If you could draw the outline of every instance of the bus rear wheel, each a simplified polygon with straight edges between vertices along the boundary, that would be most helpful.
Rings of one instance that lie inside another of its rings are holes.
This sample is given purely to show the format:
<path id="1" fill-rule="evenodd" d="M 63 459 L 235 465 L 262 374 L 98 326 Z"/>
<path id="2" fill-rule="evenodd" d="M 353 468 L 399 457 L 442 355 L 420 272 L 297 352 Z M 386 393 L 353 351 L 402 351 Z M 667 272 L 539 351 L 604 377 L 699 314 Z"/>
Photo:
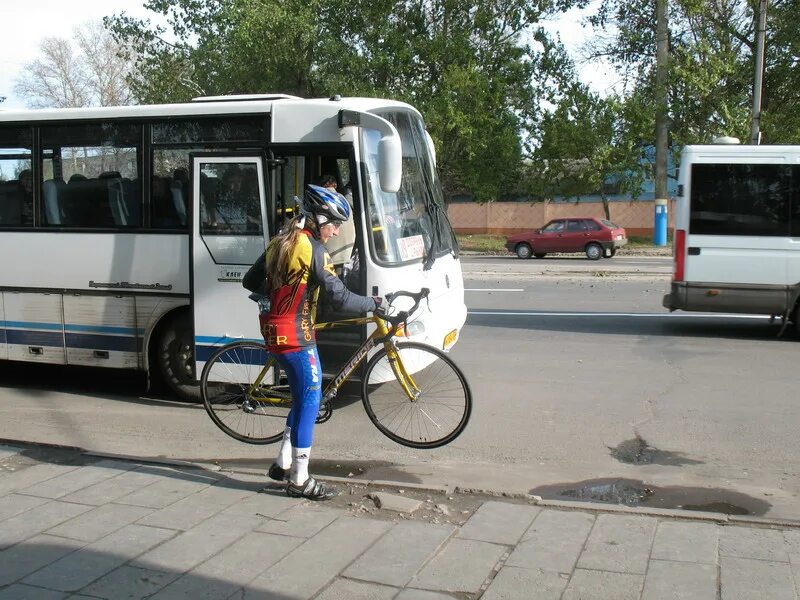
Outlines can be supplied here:
<path id="1" fill-rule="evenodd" d="M 171 317 L 165 324 L 161 331 L 157 341 L 157 350 L 156 354 L 158 366 L 164 381 L 171 391 L 182 399 L 197 402 L 201 401 L 200 387 L 194 374 L 193 331 L 191 315 L 187 310 Z"/>

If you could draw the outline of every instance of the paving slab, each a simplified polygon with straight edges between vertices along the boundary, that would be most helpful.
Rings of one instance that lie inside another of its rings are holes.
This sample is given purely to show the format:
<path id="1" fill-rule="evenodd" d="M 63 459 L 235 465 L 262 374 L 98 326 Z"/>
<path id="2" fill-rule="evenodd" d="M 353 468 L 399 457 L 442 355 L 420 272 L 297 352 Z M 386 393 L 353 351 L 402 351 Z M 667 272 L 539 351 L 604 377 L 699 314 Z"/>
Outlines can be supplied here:
<path id="1" fill-rule="evenodd" d="M 61 600 L 67 598 L 67 594 L 61 592 L 49 590 L 21 584 L 16 584 L 0 591 L 0 600 Z"/>
<path id="2" fill-rule="evenodd" d="M 116 500 L 141 489 L 159 480 L 163 476 L 145 467 L 138 467 L 82 489 L 63 497 L 62 500 L 83 504 L 100 505 Z"/>
<path id="3" fill-rule="evenodd" d="M 511 566 L 526 568 L 536 568 L 565 573 L 571 573 L 594 523 L 595 516 L 587 513 L 551 510 L 547 509 L 539 514 L 525 533 L 522 540 L 513 551 L 505 564 Z"/>
<path id="4" fill-rule="evenodd" d="M 56 590 L 76 592 L 117 568 L 136 556 L 156 546 L 173 535 L 174 531 L 136 525 L 129 525 L 98 541 L 88 545 L 35 572 L 23 580 L 24 583 Z"/>
<path id="5" fill-rule="evenodd" d="M 241 597 L 246 599 L 261 598 L 272 600 L 276 598 L 310 598 L 319 591 L 379 538 L 388 531 L 392 524 L 388 522 L 348 517 L 341 517 L 332 523 L 311 539 L 305 542 L 250 583 Z"/>
<path id="6" fill-rule="evenodd" d="M 344 509 L 330 508 L 317 504 L 310 505 L 304 504 L 299 504 L 281 512 L 273 518 L 265 519 L 262 524 L 257 527 L 255 531 L 305 538 L 309 538 L 315 535 L 321 530 L 337 519 L 347 514 Z"/>
<path id="7" fill-rule="evenodd" d="M 82 590 L 87 596 L 109 600 L 137 600 L 149 597 L 178 577 L 179 573 L 158 571 L 150 569 L 139 568 L 123 565 L 99 579 Z"/>
<path id="8" fill-rule="evenodd" d="M 41 505 L 48 501 L 47 499 L 24 495 L 15 493 L 11 493 L 4 496 L 0 497 L 0 521 L 4 520 L 22 513 Z"/>
<path id="9" fill-rule="evenodd" d="M 0 522 L 0 548 L 4 548 L 26 540 L 85 512 L 92 509 L 88 506 L 57 501 L 49 501 L 36 508 L 36 518 L 32 519 L 26 512 Z"/>
<path id="10" fill-rule="evenodd" d="M 127 471 L 133 468 L 134 464 L 110 460 L 106 460 L 78 468 L 20 490 L 20 493 L 54 499 L 58 499 L 84 488 L 113 477 L 123 471 Z"/>
<path id="11" fill-rule="evenodd" d="M 662 600 L 666 598 L 673 600 L 717 600 L 717 566 L 710 564 L 651 560 L 648 569 L 644 585 L 642 600 Z"/>
<path id="12" fill-rule="evenodd" d="M 407 588 L 403 590 L 396 596 L 394 600 L 454 600 L 452 595 L 425 590 Z"/>
<path id="13" fill-rule="evenodd" d="M 247 515 L 233 515 L 217 514 L 187 531 L 179 533 L 167 542 L 137 558 L 132 566 L 141 567 L 165 571 L 188 571 L 250 532 L 262 521 L 259 517 Z"/>
<path id="14" fill-rule="evenodd" d="M 644 576 L 635 574 L 619 573 L 595 570 L 576 569 L 573 573 L 561 600 L 639 600 L 641 595 L 644 582 Z"/>
<path id="15" fill-rule="evenodd" d="M 183 575 L 153 596 L 151 600 L 225 600 L 302 543 L 302 539 L 263 533 L 250 533 L 194 569 Z"/>
<path id="16" fill-rule="evenodd" d="M 540 507 L 489 501 L 482 504 L 470 518 L 457 534 L 459 538 L 470 539 L 512 545 L 517 543 L 542 509 Z"/>
<path id="17" fill-rule="evenodd" d="M 454 526 L 436 525 L 411 521 L 402 521 L 395 525 L 342 574 L 346 577 L 400 587 L 405 586 L 427 561 L 455 531 Z"/>
<path id="18" fill-rule="evenodd" d="M 661 521 L 658 525 L 651 553 L 651 559 L 700 563 L 717 565 L 718 561 L 719 529 L 717 525 L 708 523 Z"/>
<path id="19" fill-rule="evenodd" d="M 221 488 L 213 485 L 180 500 L 169 506 L 152 513 L 140 520 L 141 524 L 180 530 L 187 530 L 251 494 L 252 491 L 232 488 Z"/>
<path id="20" fill-rule="evenodd" d="M 213 479 L 199 477 L 195 478 L 188 478 L 171 474 L 166 474 L 152 483 L 115 500 L 118 503 L 160 509 L 170 505 L 186 497 L 196 493 L 206 488 L 213 483 Z"/>
<path id="21" fill-rule="evenodd" d="M 638 574 L 645 574 L 657 523 L 653 517 L 617 515 L 599 515 L 577 564 L 579 568 Z"/>
<path id="22" fill-rule="evenodd" d="M 73 465 L 52 464 L 48 463 L 35 465 L 11 473 L 3 474 L 0 478 L 0 496 L 11 492 L 15 492 L 29 487 L 36 484 L 80 468 Z"/>
<path id="23" fill-rule="evenodd" d="M 223 510 L 221 514 L 231 514 L 238 515 L 242 514 L 259 515 L 273 518 L 277 517 L 286 510 L 299 505 L 305 504 L 308 502 L 301 498 L 291 498 L 281 489 L 270 488 L 261 493 L 254 492 L 248 497 Z"/>
<path id="24" fill-rule="evenodd" d="M 789 548 L 782 532 L 775 530 L 750 528 L 739 526 L 735 527 L 725 527 L 720 531 L 719 548 L 719 556 L 756 559 L 768 561 L 788 562 L 789 558 L 788 553 Z"/>
<path id="25" fill-rule="evenodd" d="M 398 589 L 373 583 L 362 582 L 339 578 L 337 579 L 321 593 L 314 600 L 392 600 L 398 593 Z"/>
<path id="26" fill-rule="evenodd" d="M 529 569 L 505 566 L 492 581 L 485 593 L 481 596 L 482 600 L 529 600 L 533 598 L 537 600 L 559 600 L 568 582 L 568 576 L 552 571 L 545 571 L 538 569 Z"/>
<path id="27" fill-rule="evenodd" d="M 720 560 L 720 568 L 721 600 L 796 600 L 796 590 L 790 566 L 786 563 L 753 559 L 735 558 L 723 556 Z"/>
<path id="28" fill-rule="evenodd" d="M 412 587 L 442 591 L 476 593 L 491 574 L 502 557 L 507 551 L 505 547 L 497 544 L 473 540 L 454 538 L 449 541 L 442 551 L 438 553 L 408 585 Z"/>
<path id="29" fill-rule="evenodd" d="M 48 530 L 48 534 L 88 542 L 94 542 L 125 526 L 135 522 L 152 512 L 152 509 L 135 506 L 112 504 L 106 504 L 92 509 L 74 518 Z"/>
<path id="30" fill-rule="evenodd" d="M 37 570 L 61 558 L 82 547 L 84 543 L 74 540 L 65 539 L 46 535 L 40 535 L 0 552 L 0 586 L 7 585 L 18 581 Z"/>

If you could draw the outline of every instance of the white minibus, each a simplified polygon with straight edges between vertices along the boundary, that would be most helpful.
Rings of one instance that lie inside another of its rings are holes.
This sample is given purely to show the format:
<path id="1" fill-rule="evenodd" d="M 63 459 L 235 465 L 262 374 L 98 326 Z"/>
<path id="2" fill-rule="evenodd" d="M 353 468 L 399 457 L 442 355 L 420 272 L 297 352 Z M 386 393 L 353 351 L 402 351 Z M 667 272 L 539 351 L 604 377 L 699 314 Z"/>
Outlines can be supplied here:
<path id="1" fill-rule="evenodd" d="M 800 293 L 800 146 L 764 146 L 729 144 L 688 146 L 683 150 L 680 169 L 678 195 L 675 205 L 674 270 L 670 293 L 664 297 L 663 305 L 671 310 L 704 311 L 774 315 L 793 322 L 800 331 L 798 300 Z"/>
<path id="2" fill-rule="evenodd" d="M 435 165 L 435 151 L 420 114 L 410 105 L 390 100 L 350 98 L 310 99 L 274 95 L 201 98 L 186 104 L 0 112 L 0 360 L 112 367 L 160 373 L 175 393 L 196 398 L 196 381 L 205 361 L 218 346 L 237 339 L 260 340 L 257 309 L 239 281 L 293 209 L 305 186 L 329 175 L 354 206 L 355 242 L 338 269 L 347 286 L 363 295 L 382 295 L 389 291 L 431 289 L 430 302 L 404 332 L 411 339 L 447 350 L 455 343 L 466 318 L 462 272 Z M 366 337 L 366 329 L 344 329 L 319 332 L 319 345 L 325 371 L 333 372 Z M 324 319 L 339 317 L 323 305 Z"/>

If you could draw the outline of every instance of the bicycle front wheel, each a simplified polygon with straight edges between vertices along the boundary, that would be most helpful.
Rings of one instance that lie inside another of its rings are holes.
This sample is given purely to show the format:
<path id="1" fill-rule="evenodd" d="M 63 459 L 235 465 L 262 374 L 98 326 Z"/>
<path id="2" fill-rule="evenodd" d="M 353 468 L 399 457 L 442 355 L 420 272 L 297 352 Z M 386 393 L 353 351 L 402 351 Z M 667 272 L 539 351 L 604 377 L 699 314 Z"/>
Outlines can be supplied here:
<path id="1" fill-rule="evenodd" d="M 362 399 L 369 418 L 382 433 L 397 443 L 414 448 L 428 449 L 442 446 L 452 441 L 465 429 L 470 417 L 472 405 L 471 390 L 462 372 L 444 352 L 423 344 L 412 342 L 397 343 L 397 363 L 393 364 L 390 355 L 384 347 L 369 361 L 362 384 Z"/>
<path id="2" fill-rule="evenodd" d="M 216 425 L 228 435 L 240 441 L 252 444 L 268 444 L 278 441 L 282 438 L 291 404 L 291 395 L 284 376 L 274 358 L 269 355 L 264 344 L 242 341 L 225 345 L 215 352 L 205 364 L 201 377 L 201 393 L 206 411 Z"/>

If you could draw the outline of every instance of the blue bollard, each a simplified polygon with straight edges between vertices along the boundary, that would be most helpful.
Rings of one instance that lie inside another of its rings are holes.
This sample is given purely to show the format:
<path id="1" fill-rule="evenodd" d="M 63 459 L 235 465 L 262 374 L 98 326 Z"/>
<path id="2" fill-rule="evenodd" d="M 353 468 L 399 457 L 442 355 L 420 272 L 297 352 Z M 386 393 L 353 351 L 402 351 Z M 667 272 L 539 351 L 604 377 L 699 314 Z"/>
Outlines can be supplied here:
<path id="1" fill-rule="evenodd" d="M 655 246 L 667 246 L 668 211 L 668 199 L 656 199 L 655 202 L 654 229 L 653 242 Z"/>

